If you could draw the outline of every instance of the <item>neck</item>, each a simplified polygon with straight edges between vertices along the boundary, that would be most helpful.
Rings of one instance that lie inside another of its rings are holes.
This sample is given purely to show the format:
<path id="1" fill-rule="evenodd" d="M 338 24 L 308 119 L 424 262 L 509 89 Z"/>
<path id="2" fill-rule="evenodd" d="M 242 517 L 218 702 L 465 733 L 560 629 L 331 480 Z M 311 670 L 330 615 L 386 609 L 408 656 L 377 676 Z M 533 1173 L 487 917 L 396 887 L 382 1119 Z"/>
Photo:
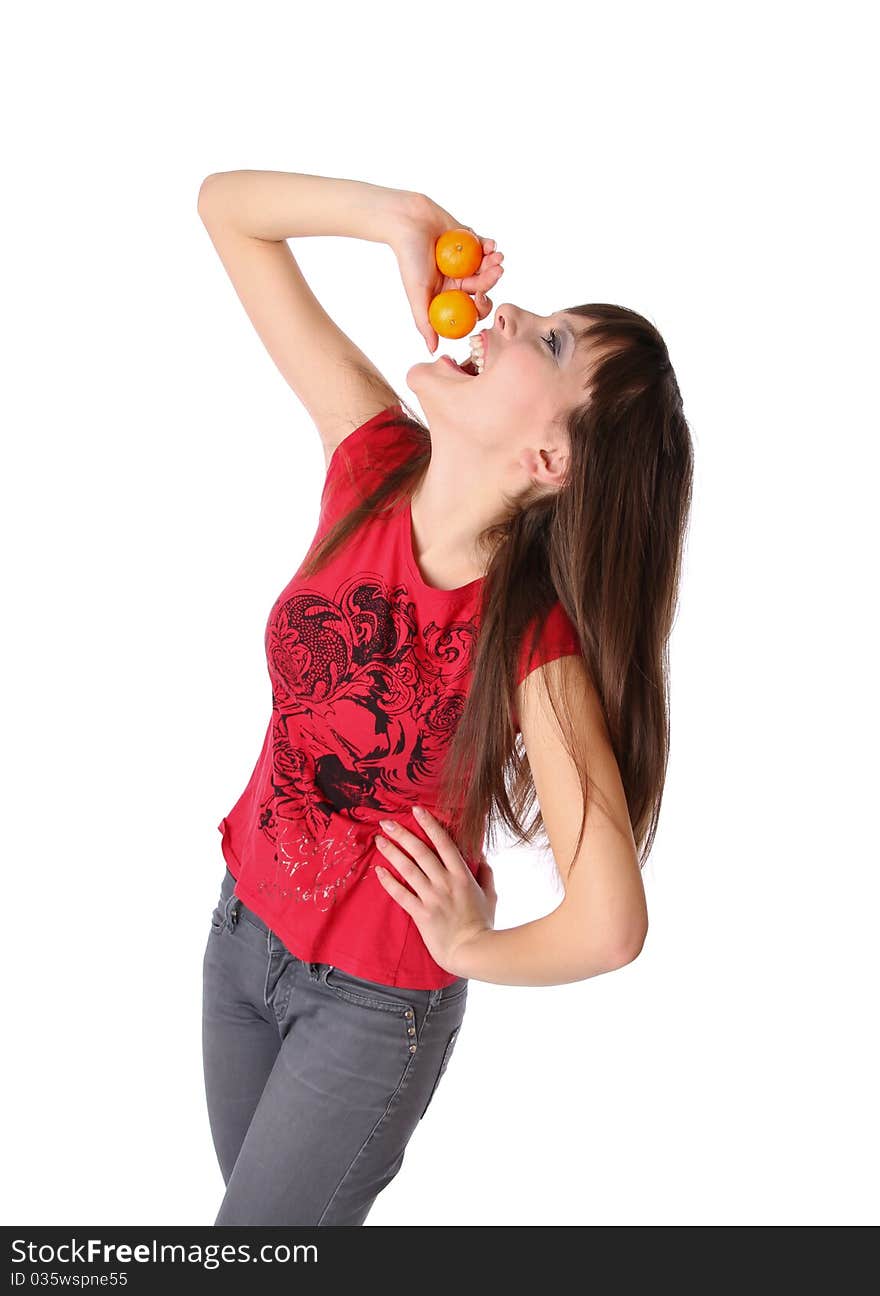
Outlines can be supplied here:
<path id="1" fill-rule="evenodd" d="M 484 576 L 489 556 L 477 549 L 477 539 L 483 529 L 499 519 L 503 512 L 503 503 L 499 491 L 486 485 L 492 479 L 484 463 L 461 464 L 460 447 L 440 447 L 432 445 L 432 456 L 424 475 L 412 495 L 411 506 L 414 551 L 424 576 L 432 584 L 455 587 Z"/>

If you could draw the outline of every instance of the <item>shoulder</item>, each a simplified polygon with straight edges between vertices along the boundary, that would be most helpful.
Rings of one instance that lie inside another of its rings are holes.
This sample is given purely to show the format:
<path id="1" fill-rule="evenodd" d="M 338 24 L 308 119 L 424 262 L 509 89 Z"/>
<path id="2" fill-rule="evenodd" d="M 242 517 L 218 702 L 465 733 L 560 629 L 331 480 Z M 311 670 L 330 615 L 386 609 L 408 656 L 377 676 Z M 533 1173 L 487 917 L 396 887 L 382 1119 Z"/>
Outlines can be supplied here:
<path id="1" fill-rule="evenodd" d="M 399 445 L 401 451 L 411 449 L 412 435 L 412 421 L 406 414 L 400 401 L 393 401 L 383 406 L 359 422 L 353 422 L 351 427 L 336 443 L 327 458 L 327 471 L 329 475 L 343 465 L 348 466 L 357 464 L 360 468 L 372 464 L 381 466 Z"/>
<path id="2" fill-rule="evenodd" d="M 515 678 L 514 728 L 521 732 L 521 717 L 527 696 L 535 693 L 535 685 L 540 683 L 542 670 L 563 658 L 580 658 L 583 664 L 582 648 L 576 627 L 566 613 L 558 598 L 542 618 L 537 618 L 527 626 L 519 647 Z"/>
<path id="3" fill-rule="evenodd" d="M 544 664 L 565 655 L 581 653 L 581 647 L 576 627 L 566 613 L 561 602 L 557 599 L 544 617 L 533 621 L 527 628 L 520 645 L 516 679 L 518 685 L 533 671 Z"/>

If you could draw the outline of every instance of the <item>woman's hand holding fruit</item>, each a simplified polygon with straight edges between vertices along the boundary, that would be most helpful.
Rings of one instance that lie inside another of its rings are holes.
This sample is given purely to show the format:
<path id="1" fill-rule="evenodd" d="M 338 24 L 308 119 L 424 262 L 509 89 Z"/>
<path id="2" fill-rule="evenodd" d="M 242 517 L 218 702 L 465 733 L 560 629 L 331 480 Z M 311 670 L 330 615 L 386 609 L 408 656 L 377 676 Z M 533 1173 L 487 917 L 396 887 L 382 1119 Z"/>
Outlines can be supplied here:
<path id="1" fill-rule="evenodd" d="M 417 328 L 433 354 L 438 344 L 438 335 L 459 338 L 470 332 L 477 320 L 485 318 L 493 307 L 487 294 L 503 273 L 503 253 L 495 251 L 495 240 L 476 235 L 472 228 L 461 224 L 449 213 L 424 195 L 420 195 L 399 226 L 391 245 L 397 258 L 401 276 Z"/>

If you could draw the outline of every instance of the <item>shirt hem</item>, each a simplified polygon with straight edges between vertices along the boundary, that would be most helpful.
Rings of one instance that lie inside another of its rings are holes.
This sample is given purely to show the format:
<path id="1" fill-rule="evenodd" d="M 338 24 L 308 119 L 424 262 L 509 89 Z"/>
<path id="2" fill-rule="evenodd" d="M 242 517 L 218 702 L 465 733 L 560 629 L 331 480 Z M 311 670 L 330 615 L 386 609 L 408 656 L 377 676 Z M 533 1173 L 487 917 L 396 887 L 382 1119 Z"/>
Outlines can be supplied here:
<path id="1" fill-rule="evenodd" d="M 399 967 L 394 971 L 387 967 L 381 967 L 340 950 L 318 950 L 310 946 L 297 946 L 298 942 L 291 943 L 287 935 L 273 924 L 274 919 L 261 910 L 261 897 L 237 879 L 235 892 L 275 933 L 293 955 L 302 961 L 312 961 L 328 963 L 354 975 L 395 987 L 423 990 L 445 988 L 459 979 L 450 973 L 442 982 L 434 980 L 430 985 L 419 984 L 424 973 L 409 972 Z"/>
<path id="2" fill-rule="evenodd" d="M 425 973 L 416 971 L 409 971 L 398 964 L 393 971 L 387 967 L 381 967 L 338 949 L 328 952 L 309 947 L 294 948 L 285 933 L 273 925 L 275 919 L 266 912 L 261 912 L 263 898 L 241 881 L 243 866 L 229 843 L 225 818 L 217 825 L 221 835 L 221 851 L 227 866 L 236 881 L 234 891 L 279 937 L 291 953 L 302 961 L 312 961 L 330 963 L 355 976 L 359 976 L 391 986 L 412 989 L 444 989 L 459 979 L 451 974 L 441 981 L 434 980 L 430 985 L 419 984 Z"/>

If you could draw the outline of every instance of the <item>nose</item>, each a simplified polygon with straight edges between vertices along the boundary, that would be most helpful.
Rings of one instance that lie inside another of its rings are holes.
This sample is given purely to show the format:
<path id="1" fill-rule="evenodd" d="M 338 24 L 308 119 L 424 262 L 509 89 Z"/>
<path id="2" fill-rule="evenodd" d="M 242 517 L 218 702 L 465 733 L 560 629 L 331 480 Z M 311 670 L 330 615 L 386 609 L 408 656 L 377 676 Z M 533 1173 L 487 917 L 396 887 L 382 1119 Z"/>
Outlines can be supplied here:
<path id="1" fill-rule="evenodd" d="M 506 303 L 496 308 L 495 317 L 495 323 L 501 332 L 510 335 L 512 319 L 515 309 L 510 303 Z"/>

